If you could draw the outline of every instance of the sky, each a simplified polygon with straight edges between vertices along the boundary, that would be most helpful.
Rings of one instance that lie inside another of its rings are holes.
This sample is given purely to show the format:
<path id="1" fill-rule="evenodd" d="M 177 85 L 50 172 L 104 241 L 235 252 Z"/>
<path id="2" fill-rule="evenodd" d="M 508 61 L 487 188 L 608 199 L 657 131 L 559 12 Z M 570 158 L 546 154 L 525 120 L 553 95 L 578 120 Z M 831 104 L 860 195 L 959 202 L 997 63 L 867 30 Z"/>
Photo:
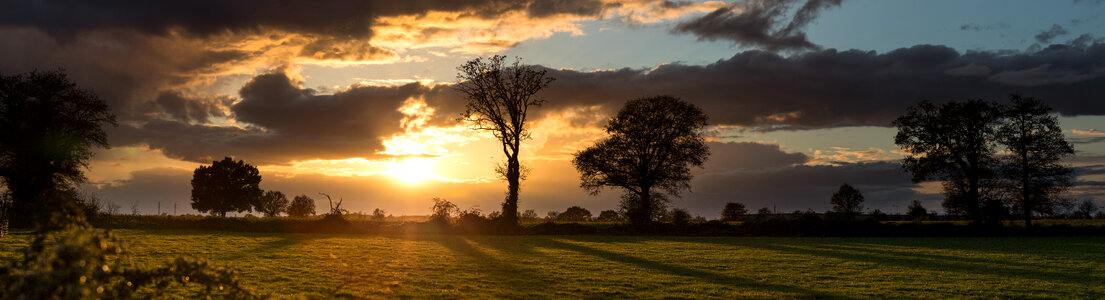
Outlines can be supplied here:
<path id="1" fill-rule="evenodd" d="M 122 212 L 190 214 L 190 179 L 195 168 L 230 155 L 260 168 L 262 189 L 312 196 L 325 211 L 324 192 L 344 200 L 344 208 L 354 212 L 380 208 L 394 215 L 427 215 L 434 196 L 450 200 L 463 209 L 499 210 L 507 185 L 494 174 L 494 165 L 504 159 L 495 138 L 457 121 L 465 101 L 452 87 L 460 64 L 478 57 L 505 55 L 546 70 L 557 80 L 537 95 L 547 100 L 531 120 L 532 139 L 524 141 L 521 159 L 531 172 L 522 187 L 519 207 L 544 213 L 578 205 L 595 212 L 616 208 L 621 190 L 608 189 L 592 196 L 579 188 L 579 176 L 570 162 L 572 155 L 606 136 L 601 126 L 629 99 L 669 93 L 703 108 L 711 119 L 707 132 L 712 155 L 703 167 L 694 169 L 691 188 L 670 204 L 715 219 L 726 202 L 742 202 L 752 210 L 765 206 L 779 211 L 828 210 L 830 194 L 847 181 L 866 195 L 865 208 L 895 213 L 918 199 L 928 208 L 941 211 L 939 182 L 913 184 L 898 163 L 904 154 L 894 143 L 890 121 L 921 100 L 940 102 L 970 99 L 1006 101 L 1010 92 L 1036 96 L 1052 106 L 1077 153 L 1066 160 L 1078 175 L 1067 197 L 1105 203 L 1105 1 L 781 0 L 717 1 L 591 0 L 516 1 L 450 0 L 386 1 L 124 1 L 45 1 L 12 2 L 0 15 L 0 75 L 63 68 L 72 81 L 97 93 L 110 106 L 120 125 L 108 129 L 110 149 L 100 150 L 90 163 L 83 191 L 120 206 Z"/>

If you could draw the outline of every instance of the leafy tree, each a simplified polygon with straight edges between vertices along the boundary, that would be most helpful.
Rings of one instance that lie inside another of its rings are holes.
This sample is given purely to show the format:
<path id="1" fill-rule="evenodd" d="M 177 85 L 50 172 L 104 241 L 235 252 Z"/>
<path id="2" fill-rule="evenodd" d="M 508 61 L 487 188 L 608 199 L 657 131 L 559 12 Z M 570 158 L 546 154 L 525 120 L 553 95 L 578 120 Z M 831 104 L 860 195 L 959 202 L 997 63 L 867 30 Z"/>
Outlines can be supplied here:
<path id="1" fill-rule="evenodd" d="M 923 207 L 922 203 L 918 200 L 913 200 L 910 204 L 907 209 L 908 215 L 911 219 L 916 220 L 920 220 L 926 217 L 928 213 L 927 209 Z"/>
<path id="2" fill-rule="evenodd" d="M 889 219 L 889 215 L 885 213 L 878 209 L 874 209 L 869 213 L 870 217 L 878 221 L 884 221 Z"/>
<path id="3" fill-rule="evenodd" d="M 721 221 L 727 222 L 743 220 L 746 216 L 748 212 L 744 204 L 736 202 L 728 202 L 724 207 L 721 216 Z"/>
<path id="4" fill-rule="evenodd" d="M 595 220 L 601 222 L 612 222 L 621 221 L 621 217 L 617 211 L 613 210 L 605 210 L 601 211 L 599 215 Z"/>
<path id="5" fill-rule="evenodd" d="M 832 207 L 832 211 L 836 214 L 840 215 L 844 220 L 854 220 L 862 211 L 862 202 L 864 201 L 864 197 L 861 192 L 848 184 L 844 183 L 840 187 L 831 197 L 830 200 Z"/>
<path id="6" fill-rule="evenodd" d="M 689 224 L 691 219 L 691 215 L 685 210 L 680 208 L 676 208 L 671 211 L 671 220 L 672 224 L 679 226 L 685 226 Z"/>
<path id="7" fill-rule="evenodd" d="M 315 207 L 315 201 L 307 195 L 299 195 L 294 198 L 291 203 L 288 207 L 287 212 L 289 216 L 296 217 L 304 217 L 316 214 Z"/>
<path id="8" fill-rule="evenodd" d="M 1015 187 L 1014 207 L 1022 214 L 1027 226 L 1031 226 L 1033 213 L 1050 214 L 1054 212 L 1056 206 L 1063 206 L 1071 204 L 1071 200 L 1057 195 L 1071 186 L 1071 169 L 1061 164 L 1062 158 L 1075 154 L 1071 144 L 1065 140 L 1056 116 L 1050 114 L 1052 109 L 1036 98 L 1011 95 L 1012 104 L 1005 112 L 1005 122 L 997 130 L 997 141 L 1008 149 L 1012 154 L 1005 156 L 1001 170 L 1005 180 Z"/>
<path id="9" fill-rule="evenodd" d="M 548 211 L 546 217 L 544 218 L 548 221 L 556 220 L 560 213 L 559 211 Z"/>
<path id="10" fill-rule="evenodd" d="M 205 212 L 225 217 L 226 213 L 230 211 L 238 212 L 251 211 L 263 193 L 259 186 L 261 179 L 259 172 L 254 166 L 245 163 L 241 160 L 235 162 L 231 157 L 226 157 L 222 160 L 213 162 L 211 166 L 201 166 L 194 171 L 191 196 L 192 202 L 191 206 L 198 211 Z"/>
<path id="11" fill-rule="evenodd" d="M 87 166 L 95 148 L 108 148 L 107 136 L 102 126 L 116 124 L 114 115 L 110 113 L 107 105 L 92 91 L 79 88 L 61 71 L 35 72 L 8 76 L 0 75 L 0 179 L 4 184 L 12 202 L 10 216 L 14 225 L 34 225 L 44 229 L 52 229 L 81 213 L 75 190 L 76 185 L 86 180 L 83 171 Z"/>
<path id="12" fill-rule="evenodd" d="M 430 219 L 430 222 L 442 224 L 446 224 L 450 223 L 453 215 L 459 214 L 459 208 L 451 202 L 445 199 L 437 197 L 433 198 L 434 204 L 431 208 L 432 212 Z"/>
<path id="13" fill-rule="evenodd" d="M 573 163 L 581 175 L 581 187 L 593 194 L 598 194 L 605 187 L 621 188 L 626 194 L 622 197 L 624 208 L 632 224 L 641 225 L 653 222 L 657 211 L 666 197 L 657 198 L 657 189 L 671 196 L 679 196 L 680 190 L 689 189 L 691 177 L 690 166 L 701 166 L 710 154 L 702 132 L 708 118 L 699 107 L 670 96 L 656 96 L 631 100 L 606 124 L 605 131 L 611 136 L 574 155 Z"/>
<path id="14" fill-rule="evenodd" d="M 983 201 L 980 192 L 985 179 L 993 177 L 996 160 L 994 156 L 995 148 L 993 143 L 996 126 L 1002 117 L 1001 111 L 997 105 L 980 100 L 972 100 L 964 102 L 950 102 L 938 106 L 925 100 L 909 108 L 906 114 L 893 121 L 898 130 L 894 142 L 909 154 L 902 161 L 903 168 L 912 173 L 912 181 L 916 183 L 932 180 L 942 180 L 958 184 L 958 194 L 948 198 L 961 201 L 963 209 L 974 221 L 980 222 L 984 220 Z M 950 192 L 946 185 L 945 191 Z"/>
<path id="15" fill-rule="evenodd" d="M 572 222 L 583 222 L 590 221 L 592 215 L 590 211 L 584 208 L 577 206 L 572 206 L 562 213 L 558 214 L 555 218 L 559 221 Z"/>
<path id="16" fill-rule="evenodd" d="M 521 214 L 521 220 L 530 221 L 535 221 L 539 218 L 537 214 L 534 209 L 530 209 L 525 211 Z"/>
<path id="17" fill-rule="evenodd" d="M 372 218 L 373 220 L 378 222 L 383 221 L 386 219 L 386 211 L 382 209 L 378 208 L 375 208 L 372 214 Z"/>
<path id="18" fill-rule="evenodd" d="M 285 195 L 281 192 L 277 191 L 267 191 L 259 199 L 255 206 L 255 210 L 262 213 L 267 217 L 274 217 L 287 211 L 289 202 Z"/>
<path id="19" fill-rule="evenodd" d="M 1088 219 L 1092 217 L 1097 208 L 1095 204 L 1092 200 L 1086 199 L 1080 203 L 1077 207 L 1076 213 L 1080 219 L 1081 218 Z"/>
<path id="20" fill-rule="evenodd" d="M 756 220 L 758 221 L 762 221 L 767 219 L 767 218 L 773 214 L 772 210 L 766 207 L 763 207 L 758 210 L 757 211 Z"/>
<path id="21" fill-rule="evenodd" d="M 525 127 L 529 108 L 539 106 L 546 100 L 535 96 L 537 92 L 549 85 L 554 79 L 546 76 L 546 71 L 527 65 L 522 65 L 518 58 L 509 66 L 504 64 L 505 56 L 494 56 L 488 59 L 478 58 L 470 61 L 459 67 L 458 82 L 454 87 L 466 96 L 467 104 L 461 118 L 471 123 L 473 129 L 490 131 L 501 142 L 506 161 L 505 166 L 497 166 L 496 171 L 508 181 L 508 194 L 502 206 L 503 221 L 510 226 L 517 226 L 518 204 L 520 181 L 524 179 L 523 169 L 519 159 L 521 141 L 529 137 L 529 132 Z"/>

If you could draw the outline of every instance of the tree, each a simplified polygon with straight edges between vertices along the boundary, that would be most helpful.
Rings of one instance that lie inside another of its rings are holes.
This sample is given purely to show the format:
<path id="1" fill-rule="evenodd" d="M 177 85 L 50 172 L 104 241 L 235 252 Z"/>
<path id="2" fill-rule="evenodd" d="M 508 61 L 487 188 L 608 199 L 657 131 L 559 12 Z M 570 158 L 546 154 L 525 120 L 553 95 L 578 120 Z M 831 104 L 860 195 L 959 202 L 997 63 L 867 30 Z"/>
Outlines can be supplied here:
<path id="1" fill-rule="evenodd" d="M 521 220 L 528 221 L 530 222 L 538 220 L 538 216 L 534 209 L 530 209 L 529 210 L 525 210 L 520 216 Z"/>
<path id="2" fill-rule="evenodd" d="M 1086 199 L 1080 203 L 1077 207 L 1076 213 L 1078 216 L 1078 218 L 1088 219 L 1092 218 L 1093 215 L 1097 208 L 1095 204 L 1092 200 Z"/>
<path id="3" fill-rule="evenodd" d="M 573 162 L 581 177 L 581 187 L 595 196 L 605 187 L 621 188 L 626 194 L 622 199 L 631 223 L 641 225 L 653 222 L 656 210 L 666 197 L 656 198 L 657 190 L 664 192 L 668 195 L 678 197 L 681 190 L 689 189 L 691 177 L 690 166 L 701 166 L 710 154 L 702 132 L 708 118 L 699 107 L 670 96 L 657 96 L 630 100 L 606 125 L 605 130 L 610 136 L 590 147 L 575 154 Z"/>
<path id="4" fill-rule="evenodd" d="M 893 121 L 898 130 L 894 142 L 909 154 L 902 161 L 902 168 L 912 173 L 912 181 L 916 183 L 932 180 L 942 180 L 959 184 L 961 194 L 948 198 L 962 201 L 962 206 L 967 215 L 977 222 L 984 220 L 983 200 L 979 193 L 985 179 L 994 177 L 995 157 L 994 137 L 995 127 L 1001 119 L 1001 112 L 998 106 L 992 103 L 980 100 L 971 100 L 964 102 L 950 102 L 938 106 L 928 101 L 923 101 L 909 108 L 906 114 Z M 946 185 L 945 191 L 949 192 Z"/>
<path id="5" fill-rule="evenodd" d="M 923 207 L 922 203 L 918 200 L 913 200 L 910 204 L 907 209 L 908 215 L 911 219 L 916 220 L 920 220 L 928 215 L 927 209 Z"/>
<path id="6" fill-rule="evenodd" d="M 110 112 L 106 103 L 90 90 L 78 88 L 62 71 L 34 72 L 8 76 L 0 75 L 0 177 L 12 202 L 10 214 L 14 225 L 35 225 L 43 229 L 56 229 L 54 225 L 66 222 L 81 213 L 76 201 L 76 185 L 85 181 L 84 172 L 95 148 L 108 148 L 107 136 L 102 127 L 106 125 L 116 125 L 115 118 Z"/>
<path id="7" fill-rule="evenodd" d="M 1008 149 L 1011 154 L 1006 155 L 1001 169 L 1003 176 L 1015 189 L 1014 206 L 1021 213 L 1027 227 L 1031 226 L 1033 213 L 1052 214 L 1057 206 L 1069 205 L 1073 201 L 1057 196 L 1071 186 L 1071 169 L 1061 164 L 1062 158 L 1075 154 L 1071 144 L 1065 140 L 1056 116 L 1050 114 L 1051 108 L 1036 98 L 1011 95 L 1011 106 L 1005 111 L 1004 122 L 997 130 L 997 141 Z"/>
<path id="8" fill-rule="evenodd" d="M 726 222 L 738 221 L 744 219 L 748 212 L 744 204 L 736 202 L 728 202 L 724 207 L 721 216 L 721 221 Z"/>
<path id="9" fill-rule="evenodd" d="M 772 210 L 766 207 L 763 207 L 758 210 L 757 211 L 756 220 L 761 221 L 765 220 L 770 216 L 773 214 Z"/>
<path id="10" fill-rule="evenodd" d="M 832 206 L 832 211 L 841 217 L 846 220 L 854 220 L 862 211 L 862 202 L 864 201 L 864 197 L 859 190 L 844 182 L 840 187 L 830 198 L 830 202 Z"/>
<path id="11" fill-rule="evenodd" d="M 451 223 L 452 216 L 459 214 L 459 208 L 451 202 L 445 199 L 436 197 L 433 198 L 434 204 L 431 208 L 432 212 L 430 219 L 431 223 L 447 224 Z"/>
<path id="12" fill-rule="evenodd" d="M 372 214 L 372 219 L 375 221 L 380 222 L 385 220 L 386 218 L 386 211 L 382 209 L 378 208 L 375 208 Z"/>
<path id="13" fill-rule="evenodd" d="M 194 171 L 191 196 L 192 202 L 191 206 L 198 211 L 205 212 L 225 217 L 226 213 L 232 211 L 236 212 L 251 211 L 263 193 L 259 186 L 261 179 L 259 172 L 254 166 L 245 163 L 241 160 L 235 162 L 231 157 L 226 157 L 222 160 L 213 162 L 211 166 L 201 166 Z"/>
<path id="14" fill-rule="evenodd" d="M 304 217 L 316 214 L 315 207 L 315 203 L 313 199 L 306 195 L 299 195 L 294 198 L 291 203 L 288 207 L 287 212 L 289 216 L 296 217 Z"/>
<path id="15" fill-rule="evenodd" d="M 691 215 L 685 209 L 677 208 L 671 211 L 671 221 L 673 225 L 680 226 L 685 226 L 689 224 L 691 219 Z"/>
<path id="16" fill-rule="evenodd" d="M 599 216 L 594 221 L 605 222 L 612 222 L 621 221 L 621 217 L 616 210 L 605 210 L 600 212 Z"/>
<path id="17" fill-rule="evenodd" d="M 572 206 L 562 213 L 558 214 L 555 218 L 559 221 L 570 222 L 583 222 L 590 221 L 592 215 L 590 211 L 584 208 L 577 206 Z"/>
<path id="18" fill-rule="evenodd" d="M 267 191 L 258 200 L 255 206 L 255 210 L 262 213 L 267 217 L 274 217 L 287 211 L 289 201 L 283 193 L 278 191 Z"/>
<path id="19" fill-rule="evenodd" d="M 496 170 L 508 183 L 508 194 L 502 206 L 503 221 L 509 226 L 517 227 L 518 205 L 520 182 L 524 177 L 519 155 L 522 140 L 530 136 L 526 126 L 529 108 L 541 105 L 545 100 L 534 95 L 549 85 L 554 79 L 546 76 L 546 71 L 527 65 L 522 65 L 520 59 L 516 59 L 513 64 L 508 66 L 504 64 L 505 56 L 494 56 L 488 59 L 478 58 L 470 61 L 459 67 L 458 80 L 455 88 L 466 96 L 466 108 L 462 115 L 462 119 L 468 121 L 473 129 L 489 131 L 500 141 L 506 160 L 505 165 L 497 166 Z"/>

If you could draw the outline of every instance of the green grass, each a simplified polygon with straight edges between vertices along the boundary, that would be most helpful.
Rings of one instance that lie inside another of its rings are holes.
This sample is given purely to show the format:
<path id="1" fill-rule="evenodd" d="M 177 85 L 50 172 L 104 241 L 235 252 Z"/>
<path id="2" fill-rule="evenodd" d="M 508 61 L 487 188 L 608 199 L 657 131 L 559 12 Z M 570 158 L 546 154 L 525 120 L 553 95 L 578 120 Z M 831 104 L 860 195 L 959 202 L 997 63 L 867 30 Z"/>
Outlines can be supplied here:
<path id="1" fill-rule="evenodd" d="M 653 298 L 676 297 L 703 298 L 802 298 L 821 297 L 844 298 L 1007 298 L 1105 298 L 1105 237 L 1017 238 L 773 238 L 739 237 L 544 236 L 404 236 L 256 233 L 185 231 L 116 230 L 129 244 L 130 264 L 156 264 L 178 255 L 190 255 L 239 269 L 245 285 L 256 291 L 282 296 L 325 295 L 340 285 L 340 293 L 371 297 L 413 297 L 606 298 L 612 297 Z M 0 239 L 0 256 L 13 257 L 15 249 L 27 243 L 29 235 L 15 235 Z"/>

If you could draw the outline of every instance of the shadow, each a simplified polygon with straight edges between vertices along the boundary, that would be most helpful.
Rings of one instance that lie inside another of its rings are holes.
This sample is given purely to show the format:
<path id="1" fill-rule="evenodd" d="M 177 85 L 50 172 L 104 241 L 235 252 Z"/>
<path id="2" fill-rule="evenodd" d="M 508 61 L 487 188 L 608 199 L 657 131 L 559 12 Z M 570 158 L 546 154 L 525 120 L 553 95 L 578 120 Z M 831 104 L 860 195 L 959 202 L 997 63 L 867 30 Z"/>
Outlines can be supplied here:
<path id="1" fill-rule="evenodd" d="M 533 237 L 531 242 L 541 246 L 571 251 L 604 259 L 664 273 L 691 278 L 713 284 L 736 288 L 743 288 L 779 292 L 813 298 L 822 298 L 826 297 L 848 299 L 855 298 L 848 296 L 794 286 L 761 282 L 747 278 L 731 276 L 714 272 L 658 262 L 632 256 L 561 241 L 544 237 Z"/>

